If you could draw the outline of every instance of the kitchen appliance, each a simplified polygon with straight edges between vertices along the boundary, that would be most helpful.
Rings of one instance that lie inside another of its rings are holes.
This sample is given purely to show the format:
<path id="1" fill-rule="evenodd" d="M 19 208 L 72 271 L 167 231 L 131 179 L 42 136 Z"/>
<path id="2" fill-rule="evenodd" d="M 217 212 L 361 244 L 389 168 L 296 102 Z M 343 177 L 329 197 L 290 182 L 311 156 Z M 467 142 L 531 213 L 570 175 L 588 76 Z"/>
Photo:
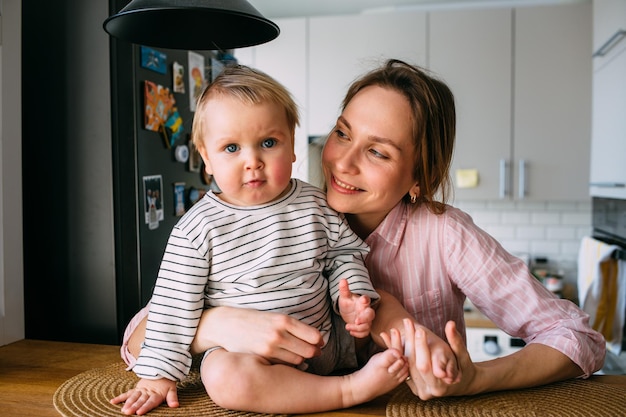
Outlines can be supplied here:
<path id="1" fill-rule="evenodd" d="M 513 337 L 500 329 L 479 311 L 468 301 L 466 301 L 465 310 L 466 336 L 466 345 L 472 361 L 477 362 L 486 361 L 511 354 L 525 346 L 525 342 L 521 338 Z"/>
<path id="2" fill-rule="evenodd" d="M 617 245 L 624 249 L 615 251 L 614 256 L 619 259 L 624 259 L 626 251 L 626 199 L 619 199 L 599 197 L 592 197 L 592 217 L 593 237 L 607 243 Z"/>
<path id="3" fill-rule="evenodd" d="M 618 260 L 619 268 L 626 268 L 626 199 L 620 199 L 601 197 L 592 197 L 592 224 L 593 230 L 592 237 L 597 240 L 615 246 L 611 254 L 611 258 Z M 626 322 L 623 331 L 622 351 L 626 350 Z"/>

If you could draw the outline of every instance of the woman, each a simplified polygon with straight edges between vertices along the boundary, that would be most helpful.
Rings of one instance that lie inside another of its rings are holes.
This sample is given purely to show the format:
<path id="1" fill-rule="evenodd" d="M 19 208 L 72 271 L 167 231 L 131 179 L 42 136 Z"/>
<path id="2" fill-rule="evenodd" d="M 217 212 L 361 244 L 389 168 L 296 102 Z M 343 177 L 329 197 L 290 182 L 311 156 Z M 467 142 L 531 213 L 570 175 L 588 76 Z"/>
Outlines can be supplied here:
<path id="1" fill-rule="evenodd" d="M 463 395 L 533 386 L 575 377 L 587 377 L 600 368 L 604 359 L 605 343 L 601 335 L 588 326 L 588 316 L 569 301 L 556 298 L 534 279 L 523 262 L 507 253 L 497 242 L 474 224 L 469 216 L 445 203 L 450 191 L 449 170 L 452 157 L 455 131 L 454 98 L 448 87 L 421 69 L 396 60 L 390 60 L 383 66 L 362 77 L 351 86 L 344 101 L 342 113 L 328 138 L 322 155 L 329 205 L 347 216 L 350 226 L 371 248 L 366 261 L 373 282 L 382 297 L 372 333 L 376 335 L 394 328 L 404 329 L 411 376 L 407 382 L 414 393 L 422 399 L 452 395 Z M 242 310 L 221 308 L 209 310 L 203 315 L 193 349 L 199 352 L 217 344 L 234 351 L 257 353 L 278 362 L 297 363 L 318 353 L 319 333 L 285 316 Z M 466 297 L 499 327 L 514 337 L 523 338 L 528 345 L 510 356 L 480 363 L 472 363 L 464 343 L 463 304 Z M 457 358 L 461 372 L 460 381 L 442 380 L 432 369 L 425 333 L 417 324 L 422 325 L 448 341 Z M 141 339 L 141 330 L 131 336 L 129 348 L 132 353 Z"/>

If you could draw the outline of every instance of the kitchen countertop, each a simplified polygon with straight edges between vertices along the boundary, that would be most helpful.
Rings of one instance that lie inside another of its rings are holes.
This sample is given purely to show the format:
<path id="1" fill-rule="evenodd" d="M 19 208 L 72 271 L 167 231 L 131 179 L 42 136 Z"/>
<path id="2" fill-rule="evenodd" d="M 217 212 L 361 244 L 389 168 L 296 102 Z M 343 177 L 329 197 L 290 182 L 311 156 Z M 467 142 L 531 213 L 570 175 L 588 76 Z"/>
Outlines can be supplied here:
<path id="1" fill-rule="evenodd" d="M 52 397 L 57 388 L 67 379 L 81 372 L 119 361 L 119 346 L 114 346 L 28 340 L 24 340 L 0 347 L 0 387 L 0 407 L 3 416 L 60 417 L 52 404 Z M 387 394 L 365 404 L 347 409 L 315 414 L 304 414 L 301 416 L 320 417 L 343 417 L 386 416 L 386 406 L 392 394 Z M 620 386 L 626 388 L 626 376 L 607 375 L 603 376 L 592 376 L 590 380 Z"/>

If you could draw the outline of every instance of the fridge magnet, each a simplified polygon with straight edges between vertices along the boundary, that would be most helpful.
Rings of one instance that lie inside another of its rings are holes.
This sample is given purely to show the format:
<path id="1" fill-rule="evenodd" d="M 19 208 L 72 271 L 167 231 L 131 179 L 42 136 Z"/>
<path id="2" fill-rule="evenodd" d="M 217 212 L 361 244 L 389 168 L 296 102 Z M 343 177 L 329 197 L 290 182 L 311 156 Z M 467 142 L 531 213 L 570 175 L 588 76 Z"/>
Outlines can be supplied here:
<path id="1" fill-rule="evenodd" d="M 165 137 L 166 144 L 168 148 L 171 148 L 180 136 L 183 130 L 183 122 L 181 117 L 176 107 L 173 107 L 168 117 L 163 126 L 163 133 Z"/>
<path id="2" fill-rule="evenodd" d="M 190 111 L 195 112 L 197 100 L 201 94 L 205 85 L 205 57 L 198 53 L 189 50 L 188 55 L 188 68 L 190 91 L 189 98 L 190 96 Z"/>
<path id="3" fill-rule="evenodd" d="M 189 161 L 188 170 L 191 172 L 195 172 L 199 173 L 202 162 L 200 154 L 194 144 L 192 140 L 189 140 L 188 143 L 189 154 L 189 158 L 188 163 Z"/>
<path id="4" fill-rule="evenodd" d="M 184 199 L 185 191 L 185 182 L 177 182 L 173 184 L 174 188 L 174 210 L 176 216 L 182 216 L 185 212 L 185 203 Z"/>
<path id="5" fill-rule="evenodd" d="M 148 47 L 141 46 L 141 67 L 154 71 L 161 74 L 166 74 L 166 67 L 167 55 L 164 53 Z"/>
<path id="6" fill-rule="evenodd" d="M 170 116 L 174 108 L 175 100 L 169 89 L 150 81 L 145 80 L 144 83 L 144 127 L 146 130 L 157 131 L 162 130 L 161 126 L 164 125 Z"/>
<path id="7" fill-rule="evenodd" d="M 178 93 L 184 94 L 185 93 L 184 70 L 184 66 L 177 62 L 173 62 L 173 92 Z"/>
<path id="8" fill-rule="evenodd" d="M 159 224 L 164 218 L 163 211 L 162 190 L 162 176 L 160 175 L 143 176 L 144 192 L 144 200 L 145 208 L 144 212 L 145 222 L 151 231 L 158 228 Z"/>
<path id="9" fill-rule="evenodd" d="M 189 157 L 189 149 L 187 145 L 180 145 L 176 147 L 174 152 L 176 161 L 181 163 L 185 163 L 188 161 Z"/>

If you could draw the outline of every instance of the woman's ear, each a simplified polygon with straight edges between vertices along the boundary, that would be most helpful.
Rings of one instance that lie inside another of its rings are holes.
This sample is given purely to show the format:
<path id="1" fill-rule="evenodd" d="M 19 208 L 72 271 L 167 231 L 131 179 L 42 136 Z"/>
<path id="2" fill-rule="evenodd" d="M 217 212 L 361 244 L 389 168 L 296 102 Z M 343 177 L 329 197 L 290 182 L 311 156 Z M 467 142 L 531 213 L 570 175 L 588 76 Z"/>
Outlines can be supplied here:
<path id="1" fill-rule="evenodd" d="M 415 198 L 419 197 L 420 195 L 420 188 L 418 184 L 417 183 L 413 185 L 409 191 L 409 195 L 412 197 L 415 196 Z"/>

